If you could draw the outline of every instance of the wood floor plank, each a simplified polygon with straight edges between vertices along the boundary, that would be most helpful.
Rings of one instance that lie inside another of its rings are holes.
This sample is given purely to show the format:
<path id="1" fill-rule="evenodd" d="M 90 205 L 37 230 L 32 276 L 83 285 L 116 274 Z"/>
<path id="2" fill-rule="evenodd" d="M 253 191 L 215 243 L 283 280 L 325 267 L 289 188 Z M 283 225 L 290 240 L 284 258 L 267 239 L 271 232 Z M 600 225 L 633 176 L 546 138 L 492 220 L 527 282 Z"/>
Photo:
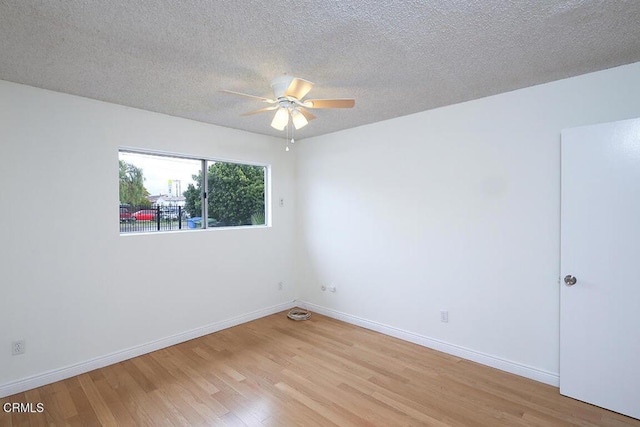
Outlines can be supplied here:
<path id="1" fill-rule="evenodd" d="M 0 402 L 43 403 L 44 413 L 0 413 L 0 427 L 29 426 L 135 426 L 139 425 L 160 426 L 210 425 L 233 426 L 422 426 L 529 426 L 640 427 L 640 421 L 560 395 L 556 388 L 316 314 L 307 322 L 294 322 L 279 313 L 33 390 L 4 398 Z"/>
<path id="2" fill-rule="evenodd" d="M 110 408 L 106 403 L 95 385 L 92 377 L 88 374 L 83 374 L 77 377 L 83 390 L 101 425 L 116 425 L 117 423 L 115 418 Z"/>

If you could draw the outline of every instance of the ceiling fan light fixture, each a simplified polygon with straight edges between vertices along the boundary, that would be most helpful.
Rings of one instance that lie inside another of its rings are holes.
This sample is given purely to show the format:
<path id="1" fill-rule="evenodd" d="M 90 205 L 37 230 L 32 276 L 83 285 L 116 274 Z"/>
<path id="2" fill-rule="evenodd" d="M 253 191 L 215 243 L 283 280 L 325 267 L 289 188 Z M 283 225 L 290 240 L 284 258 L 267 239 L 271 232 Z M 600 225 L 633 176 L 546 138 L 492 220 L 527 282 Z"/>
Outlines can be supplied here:
<path id="1" fill-rule="evenodd" d="M 222 93 L 249 98 L 271 104 L 269 106 L 242 114 L 242 116 L 252 116 L 259 113 L 276 110 L 270 126 L 282 132 L 286 127 L 288 131 L 289 120 L 291 120 L 294 129 L 301 129 L 317 117 L 307 109 L 353 108 L 355 104 L 355 99 L 304 99 L 314 86 L 312 82 L 299 78 L 283 75 L 272 80 L 271 85 L 275 99 L 271 99 L 229 90 L 221 90 Z"/>
<path id="2" fill-rule="evenodd" d="M 294 109 L 291 114 L 293 124 L 296 130 L 300 129 L 308 124 L 308 121 L 304 115 L 299 111 L 295 109 Z"/>
<path id="3" fill-rule="evenodd" d="M 272 127 L 278 130 L 282 131 L 287 126 L 289 119 L 289 113 L 287 109 L 283 108 L 279 108 L 276 113 L 271 124 Z"/>

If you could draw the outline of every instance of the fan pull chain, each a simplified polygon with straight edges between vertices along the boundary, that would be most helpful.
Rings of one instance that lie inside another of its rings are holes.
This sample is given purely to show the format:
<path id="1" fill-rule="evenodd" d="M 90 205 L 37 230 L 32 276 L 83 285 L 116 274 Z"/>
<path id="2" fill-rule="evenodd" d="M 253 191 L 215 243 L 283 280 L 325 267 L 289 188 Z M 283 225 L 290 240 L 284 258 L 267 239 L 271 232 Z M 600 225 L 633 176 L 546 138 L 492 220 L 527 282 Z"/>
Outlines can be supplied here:
<path id="1" fill-rule="evenodd" d="M 290 151 L 289 144 L 289 124 L 287 123 L 285 130 L 285 140 L 286 146 L 285 151 Z"/>
<path id="2" fill-rule="evenodd" d="M 289 122 L 286 126 L 285 131 L 285 136 L 286 146 L 285 151 L 290 151 L 289 144 L 289 143 L 294 144 L 295 142 L 294 135 L 294 131 L 295 131 L 294 127 L 290 127 Z M 291 129 L 291 135 L 289 138 L 289 129 Z"/>

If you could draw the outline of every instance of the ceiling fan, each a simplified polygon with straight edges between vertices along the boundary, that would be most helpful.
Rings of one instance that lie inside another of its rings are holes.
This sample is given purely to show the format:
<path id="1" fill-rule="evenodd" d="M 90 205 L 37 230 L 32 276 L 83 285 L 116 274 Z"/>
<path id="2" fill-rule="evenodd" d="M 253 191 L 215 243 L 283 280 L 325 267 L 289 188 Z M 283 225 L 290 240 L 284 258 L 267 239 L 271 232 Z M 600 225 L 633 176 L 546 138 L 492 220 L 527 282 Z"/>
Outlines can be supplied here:
<path id="1" fill-rule="evenodd" d="M 283 75 L 272 80 L 270 84 L 274 94 L 275 99 L 271 99 L 247 94 L 228 90 L 222 90 L 224 93 L 246 97 L 258 100 L 265 103 L 272 104 L 267 107 L 243 114 L 241 116 L 248 116 L 264 112 L 276 110 L 275 115 L 271 123 L 272 127 L 278 130 L 284 130 L 288 124 L 290 118 L 295 129 L 299 129 L 307 125 L 309 121 L 317 117 L 307 110 L 310 109 L 341 108 L 353 108 L 355 104 L 355 99 L 303 99 L 310 91 L 314 85 L 313 83 L 303 79 L 297 78 L 291 76 Z"/>

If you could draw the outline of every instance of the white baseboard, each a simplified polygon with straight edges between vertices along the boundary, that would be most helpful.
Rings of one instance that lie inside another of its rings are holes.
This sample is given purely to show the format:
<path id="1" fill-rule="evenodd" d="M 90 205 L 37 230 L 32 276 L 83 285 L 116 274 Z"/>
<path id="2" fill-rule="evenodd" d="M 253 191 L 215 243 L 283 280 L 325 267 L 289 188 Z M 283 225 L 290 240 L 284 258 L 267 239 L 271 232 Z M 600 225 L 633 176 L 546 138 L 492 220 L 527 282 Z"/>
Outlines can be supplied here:
<path id="1" fill-rule="evenodd" d="M 459 346 L 375 322 L 314 304 L 296 300 L 297 305 L 326 316 L 359 326 L 442 352 L 469 360 L 511 373 L 557 387 L 559 386 L 559 375 L 554 373 L 531 367 Z"/>
<path id="2" fill-rule="evenodd" d="M 187 341 L 260 318 L 289 309 L 296 305 L 292 301 L 231 318 L 144 344 L 119 351 L 69 366 L 34 375 L 26 378 L 0 385 L 0 398 L 9 396 L 49 384 L 126 360 L 164 348 Z"/>
<path id="3" fill-rule="evenodd" d="M 22 379 L 0 385 L 0 398 L 5 397 L 75 376 L 161 349 L 273 314 L 298 306 L 307 308 L 312 311 L 352 324 L 459 357 L 554 386 L 559 387 L 559 376 L 555 374 L 441 341 L 330 309 L 310 303 L 296 300 L 252 312 L 137 346 L 133 347 L 73 365 L 35 375 Z"/>

